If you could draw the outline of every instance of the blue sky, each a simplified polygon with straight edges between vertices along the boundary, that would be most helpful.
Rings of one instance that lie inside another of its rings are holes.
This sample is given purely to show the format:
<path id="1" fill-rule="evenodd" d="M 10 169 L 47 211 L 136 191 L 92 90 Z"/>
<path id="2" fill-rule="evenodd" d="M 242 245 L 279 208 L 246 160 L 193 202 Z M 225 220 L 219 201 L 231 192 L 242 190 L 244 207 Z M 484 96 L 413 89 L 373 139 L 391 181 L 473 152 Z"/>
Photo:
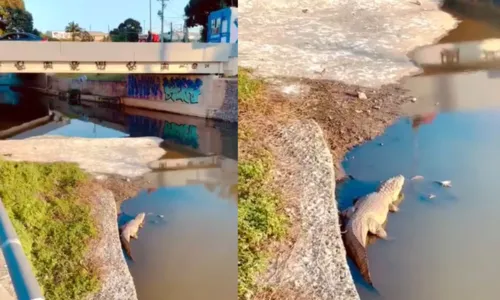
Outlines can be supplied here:
<path id="1" fill-rule="evenodd" d="M 57 31 L 64 31 L 65 27 L 69 22 L 74 21 L 87 30 L 108 32 L 108 24 L 110 29 L 116 28 L 121 22 L 130 17 L 139 21 L 144 28 L 149 29 L 149 0 L 36 0 L 24 0 L 27 10 L 32 13 L 34 21 L 34 27 L 43 32 L 50 30 Z M 184 7 L 190 0 L 171 0 L 166 2 L 165 19 L 165 30 L 166 32 L 170 22 L 178 26 L 183 24 Z M 151 0 L 152 6 L 152 26 L 154 32 L 160 32 L 161 23 L 157 13 L 160 8 L 160 2 L 157 0 Z M 146 23 L 144 27 L 144 20 Z"/>

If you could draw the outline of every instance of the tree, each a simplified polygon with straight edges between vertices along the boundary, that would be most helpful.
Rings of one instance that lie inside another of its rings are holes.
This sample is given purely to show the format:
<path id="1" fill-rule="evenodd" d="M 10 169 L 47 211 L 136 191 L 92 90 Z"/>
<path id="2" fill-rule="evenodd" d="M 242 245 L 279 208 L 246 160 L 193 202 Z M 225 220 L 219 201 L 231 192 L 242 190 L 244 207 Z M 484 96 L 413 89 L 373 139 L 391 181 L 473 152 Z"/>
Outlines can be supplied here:
<path id="1" fill-rule="evenodd" d="M 110 31 L 110 35 L 113 42 L 137 42 L 139 39 L 139 33 L 143 32 L 139 21 L 129 18 L 122 23 L 120 23 L 118 27 Z"/>
<path id="2" fill-rule="evenodd" d="M 203 26 L 201 40 L 205 42 L 207 38 L 208 20 L 208 15 L 212 12 L 228 6 L 238 6 L 238 0 L 190 0 L 186 6 L 184 10 L 186 18 L 186 25 L 189 27 L 199 26 L 199 25 Z"/>
<path id="3" fill-rule="evenodd" d="M 0 7 L 7 8 L 15 8 L 23 10 L 25 10 L 24 0 L 0 0 Z"/>
<path id="4" fill-rule="evenodd" d="M 83 31 L 81 35 L 81 41 L 84 42 L 92 42 L 94 41 L 94 37 L 87 31 Z"/>
<path id="5" fill-rule="evenodd" d="M 6 27 L 5 32 L 25 32 L 32 33 L 34 29 L 33 26 L 33 18 L 31 14 L 27 11 L 17 8 L 6 8 L 5 10 L 4 17 L 1 18 L 6 22 Z"/>
<path id="6" fill-rule="evenodd" d="M 68 32 L 72 34 L 72 41 L 75 41 L 76 36 L 80 36 L 82 29 L 78 24 L 74 22 L 69 22 L 65 29 L 65 32 Z"/>

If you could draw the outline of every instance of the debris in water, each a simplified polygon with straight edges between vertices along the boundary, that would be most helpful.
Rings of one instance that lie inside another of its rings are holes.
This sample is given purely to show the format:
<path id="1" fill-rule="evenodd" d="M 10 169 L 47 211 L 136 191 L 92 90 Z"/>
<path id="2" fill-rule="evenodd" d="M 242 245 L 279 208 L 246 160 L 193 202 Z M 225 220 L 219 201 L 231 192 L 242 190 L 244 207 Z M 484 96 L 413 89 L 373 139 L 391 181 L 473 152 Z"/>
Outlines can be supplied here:
<path id="1" fill-rule="evenodd" d="M 444 187 L 451 187 L 451 181 L 447 180 L 443 181 L 436 181 L 436 183 L 437 183 Z"/>
<path id="2" fill-rule="evenodd" d="M 429 194 L 428 197 L 428 199 L 432 199 L 436 197 L 434 194 Z"/>
<path id="3" fill-rule="evenodd" d="M 164 215 L 159 214 L 158 217 L 163 219 L 164 217 Z"/>
<path id="4" fill-rule="evenodd" d="M 357 95 L 359 99 L 363 100 L 367 100 L 368 99 L 365 93 L 363 92 L 358 92 L 358 95 Z"/>
<path id="5" fill-rule="evenodd" d="M 424 177 L 420 175 L 417 175 L 413 177 L 412 176 L 411 180 L 420 180 L 424 179 Z"/>
<path id="6" fill-rule="evenodd" d="M 377 144 L 380 146 L 382 146 L 385 145 L 381 142 Z"/>

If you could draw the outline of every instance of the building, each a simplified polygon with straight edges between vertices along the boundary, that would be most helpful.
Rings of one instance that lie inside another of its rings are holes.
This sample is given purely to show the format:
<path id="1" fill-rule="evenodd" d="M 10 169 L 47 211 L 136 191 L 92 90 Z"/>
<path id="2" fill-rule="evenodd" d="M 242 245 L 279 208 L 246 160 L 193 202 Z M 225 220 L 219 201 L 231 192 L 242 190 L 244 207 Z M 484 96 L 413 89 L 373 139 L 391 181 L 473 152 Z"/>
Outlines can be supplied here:
<path id="1" fill-rule="evenodd" d="M 48 31 L 46 36 L 60 40 L 72 40 L 72 34 L 71 32 L 59 31 Z M 108 36 L 108 33 L 101 32 L 97 31 L 88 31 L 88 32 L 94 39 L 94 41 L 99 42 L 106 40 Z M 80 39 L 78 36 L 74 39 L 78 40 Z"/>

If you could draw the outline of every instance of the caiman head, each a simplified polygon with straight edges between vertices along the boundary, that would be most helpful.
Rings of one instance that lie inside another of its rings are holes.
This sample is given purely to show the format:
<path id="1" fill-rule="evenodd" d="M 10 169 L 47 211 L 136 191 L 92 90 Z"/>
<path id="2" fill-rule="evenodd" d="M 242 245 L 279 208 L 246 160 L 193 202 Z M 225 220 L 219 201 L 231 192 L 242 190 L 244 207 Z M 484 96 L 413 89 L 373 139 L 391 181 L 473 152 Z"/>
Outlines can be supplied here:
<path id="1" fill-rule="evenodd" d="M 145 217 L 145 213 L 143 212 L 140 213 L 134 218 L 139 221 L 140 221 L 140 224 L 144 223 Z"/>
<path id="2" fill-rule="evenodd" d="M 400 197 L 405 180 L 404 176 L 402 175 L 398 175 L 387 180 L 381 184 L 378 190 L 378 192 L 383 193 L 388 195 L 391 202 L 396 202 Z"/>

